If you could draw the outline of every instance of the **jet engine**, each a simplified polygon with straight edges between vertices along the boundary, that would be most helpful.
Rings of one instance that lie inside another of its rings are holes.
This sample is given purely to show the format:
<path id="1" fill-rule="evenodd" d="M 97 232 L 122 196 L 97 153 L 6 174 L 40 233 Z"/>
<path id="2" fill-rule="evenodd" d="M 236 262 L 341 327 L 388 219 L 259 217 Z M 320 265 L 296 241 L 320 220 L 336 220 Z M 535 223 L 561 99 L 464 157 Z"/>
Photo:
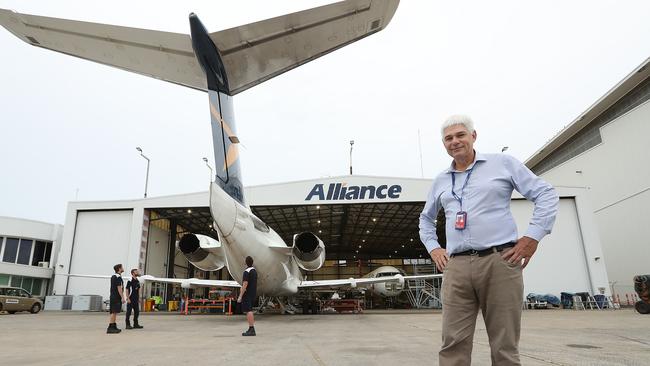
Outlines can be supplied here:
<path id="1" fill-rule="evenodd" d="M 326 255 L 324 243 L 314 234 L 310 232 L 305 232 L 294 235 L 292 253 L 299 267 L 307 271 L 314 271 L 319 269 L 324 264 Z"/>
<path id="2" fill-rule="evenodd" d="M 226 262 L 225 257 L 220 244 L 218 240 L 204 235 L 190 233 L 183 236 L 179 242 L 178 247 L 184 255 L 193 265 L 202 270 L 207 271 L 215 271 L 224 267 Z"/>

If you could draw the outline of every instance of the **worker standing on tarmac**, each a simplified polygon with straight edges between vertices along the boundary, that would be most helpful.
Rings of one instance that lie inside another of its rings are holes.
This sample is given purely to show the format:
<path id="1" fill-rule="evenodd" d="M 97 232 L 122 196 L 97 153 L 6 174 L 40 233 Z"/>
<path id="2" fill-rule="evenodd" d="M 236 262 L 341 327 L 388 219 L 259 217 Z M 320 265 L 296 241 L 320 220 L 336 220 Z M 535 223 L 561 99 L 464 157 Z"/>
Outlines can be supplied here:
<path id="1" fill-rule="evenodd" d="M 253 257 L 247 256 L 245 260 L 247 267 L 243 274 L 243 281 L 241 290 L 238 299 L 238 303 L 241 303 L 242 312 L 246 314 L 249 326 L 249 328 L 246 332 L 242 333 L 242 336 L 256 336 L 254 325 L 254 316 L 252 310 L 252 305 L 256 297 L 257 274 L 256 270 L 253 266 Z"/>
<path id="2" fill-rule="evenodd" d="M 140 329 L 144 328 L 139 324 L 139 301 L 140 283 L 138 279 L 139 274 L 138 269 L 131 269 L 132 280 L 127 281 L 126 290 L 127 303 L 126 324 L 126 329 Z M 132 327 L 130 321 L 130 317 L 132 310 L 134 314 L 134 323 Z"/>
<path id="3" fill-rule="evenodd" d="M 109 309 L 110 312 L 109 325 L 107 329 L 107 334 L 114 334 L 122 332 L 116 325 L 116 317 L 117 313 L 121 312 L 123 303 L 125 302 L 123 290 L 123 281 L 121 275 L 124 272 L 122 264 L 116 264 L 114 267 L 115 274 L 111 277 Z"/>

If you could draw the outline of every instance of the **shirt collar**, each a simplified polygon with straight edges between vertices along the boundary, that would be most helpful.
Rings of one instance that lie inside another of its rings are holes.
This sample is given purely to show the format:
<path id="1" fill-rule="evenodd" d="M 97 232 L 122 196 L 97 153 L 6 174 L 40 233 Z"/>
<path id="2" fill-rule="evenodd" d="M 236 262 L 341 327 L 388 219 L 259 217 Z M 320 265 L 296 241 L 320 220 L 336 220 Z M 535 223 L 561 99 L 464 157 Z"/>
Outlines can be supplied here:
<path id="1" fill-rule="evenodd" d="M 487 160 L 487 156 L 478 152 L 474 149 L 475 155 L 475 161 L 470 164 L 466 170 L 466 171 L 472 169 L 476 163 L 476 162 L 481 161 L 485 161 Z M 450 162 L 450 167 L 445 170 L 445 173 L 453 173 L 451 172 L 460 173 L 454 167 L 454 161 L 452 160 L 451 164 Z"/>

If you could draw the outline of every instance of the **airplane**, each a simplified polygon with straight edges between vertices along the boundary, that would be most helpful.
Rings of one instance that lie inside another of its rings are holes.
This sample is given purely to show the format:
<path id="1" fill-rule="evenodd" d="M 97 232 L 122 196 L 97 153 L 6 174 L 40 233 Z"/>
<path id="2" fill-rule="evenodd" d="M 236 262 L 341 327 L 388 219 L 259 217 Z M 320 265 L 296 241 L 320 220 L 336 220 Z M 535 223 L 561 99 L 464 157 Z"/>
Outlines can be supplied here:
<path id="1" fill-rule="evenodd" d="M 292 296 L 301 290 L 355 287 L 390 282 L 402 282 L 411 278 L 434 278 L 442 275 L 404 276 L 400 273 L 389 276 L 310 281 L 304 280 L 302 271 L 317 271 L 325 263 L 326 253 L 324 242 L 312 232 L 295 233 L 292 243 L 286 243 L 275 231 L 254 215 L 245 201 L 238 148 L 240 140 L 237 134 L 234 116 L 233 96 L 290 70 L 382 30 L 389 24 L 399 5 L 399 0 L 347 0 L 212 33 L 208 32 L 195 13 L 189 15 L 190 35 L 21 14 L 0 8 L 0 25 L 28 44 L 184 86 L 208 92 L 216 173 L 210 188 L 210 208 L 216 238 L 197 234 L 185 234 L 178 243 L 178 248 L 193 265 L 205 271 L 217 271 L 225 266 L 235 281 L 158 278 L 143 275 L 143 280 L 180 284 L 184 288 L 200 286 L 240 287 L 247 255 L 253 257 L 258 274 L 258 294 L 271 297 Z"/>
<path id="2" fill-rule="evenodd" d="M 404 281 L 397 282 L 393 281 L 394 282 L 381 282 L 372 284 L 368 286 L 368 290 L 373 293 L 382 297 L 397 297 L 405 290 Z M 404 271 L 392 266 L 381 266 L 365 275 L 366 278 L 373 278 L 392 277 L 400 275 L 404 278 L 405 274 Z"/>
<path id="3" fill-rule="evenodd" d="M 395 297 L 401 295 L 406 288 L 404 285 L 406 280 L 411 279 L 427 279 L 440 277 L 440 275 L 430 275 L 410 276 L 406 275 L 404 271 L 393 266 L 380 266 L 362 277 L 360 282 L 358 280 L 355 287 L 362 291 L 369 291 L 374 294 L 384 297 Z M 150 281 L 178 285 L 182 288 L 188 289 L 207 287 L 241 288 L 240 284 L 236 281 L 213 280 L 192 278 L 186 279 L 157 277 L 149 275 L 140 275 L 139 280 L 146 282 Z M 69 274 L 70 277 L 95 278 L 109 279 L 112 276 L 104 275 Z M 316 286 L 316 288 L 320 287 L 320 290 L 331 289 L 335 289 L 341 287 L 341 283 L 337 282 L 331 285 Z M 379 282 L 367 281 L 376 278 L 387 278 L 391 281 L 384 282 L 380 280 Z M 127 280 L 131 278 L 130 274 L 124 273 L 123 278 Z M 319 284 L 327 283 L 328 279 L 324 281 L 318 281 Z M 354 288 L 352 285 L 348 288 Z"/>

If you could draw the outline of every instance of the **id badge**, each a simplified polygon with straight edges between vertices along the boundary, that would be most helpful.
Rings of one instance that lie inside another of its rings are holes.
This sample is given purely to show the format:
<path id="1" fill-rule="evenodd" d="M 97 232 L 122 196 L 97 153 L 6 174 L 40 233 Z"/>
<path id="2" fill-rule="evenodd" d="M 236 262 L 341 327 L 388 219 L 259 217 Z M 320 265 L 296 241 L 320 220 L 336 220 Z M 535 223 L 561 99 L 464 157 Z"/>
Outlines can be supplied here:
<path id="1" fill-rule="evenodd" d="M 464 211 L 459 211 L 456 215 L 455 225 L 455 229 L 458 230 L 464 230 L 466 227 L 467 217 L 467 213 Z"/>

